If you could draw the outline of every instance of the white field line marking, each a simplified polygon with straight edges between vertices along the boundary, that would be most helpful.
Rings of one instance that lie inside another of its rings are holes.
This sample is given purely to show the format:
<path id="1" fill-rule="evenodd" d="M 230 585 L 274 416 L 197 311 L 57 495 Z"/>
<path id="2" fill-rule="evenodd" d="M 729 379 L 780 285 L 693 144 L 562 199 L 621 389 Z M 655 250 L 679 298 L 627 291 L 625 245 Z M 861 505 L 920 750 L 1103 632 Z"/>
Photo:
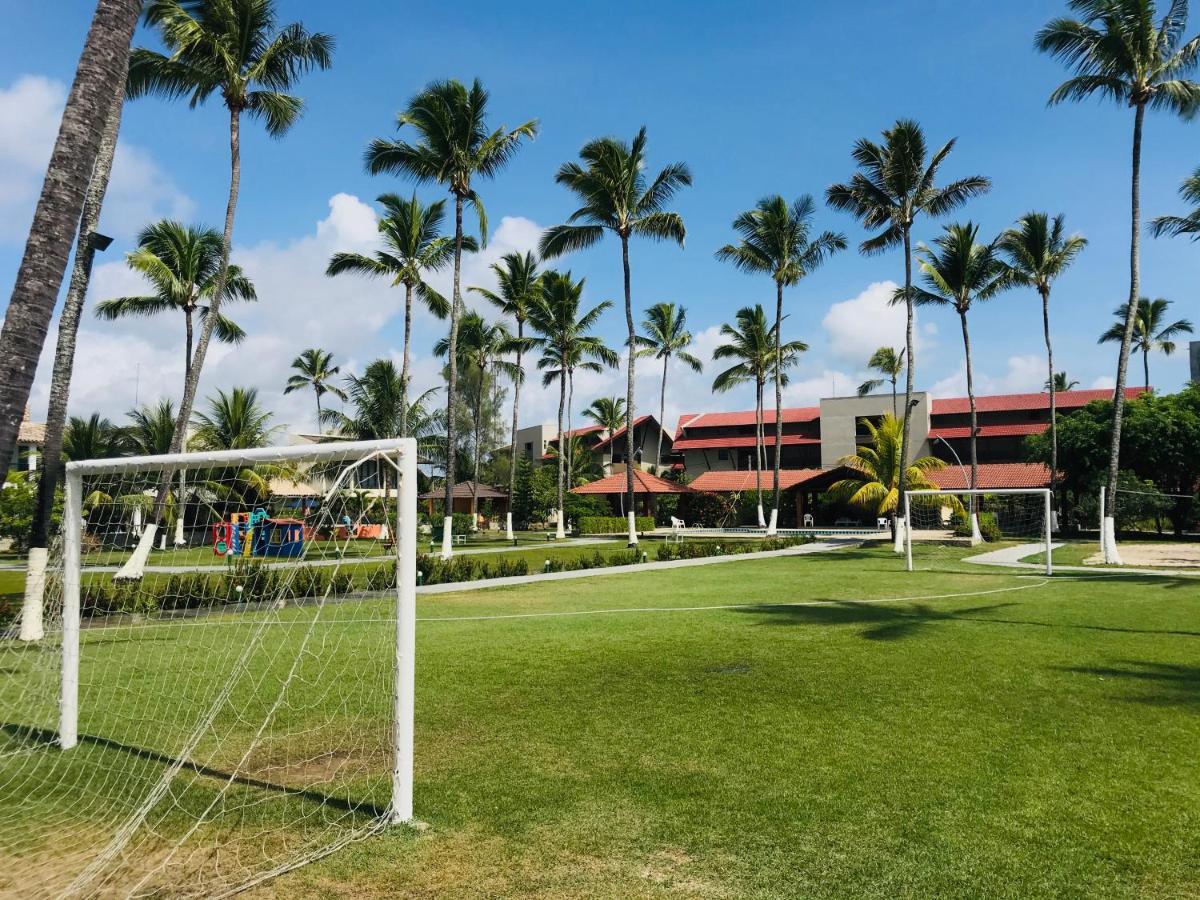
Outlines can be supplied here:
<path id="1" fill-rule="evenodd" d="M 1037 582 L 1010 587 L 960 593 L 869 599 L 859 599 L 804 601 L 781 603 L 750 603 L 681 607 L 647 607 L 602 609 L 594 610 L 466 616 L 417 617 L 417 622 L 456 622 L 513 619 L 566 617 L 621 614 L 687 612 L 757 608 L 798 607 L 821 606 L 843 603 L 860 604 L 874 604 L 962 598 L 1006 593 L 1042 587 L 1050 583 L 1050 579 L 1043 579 Z"/>

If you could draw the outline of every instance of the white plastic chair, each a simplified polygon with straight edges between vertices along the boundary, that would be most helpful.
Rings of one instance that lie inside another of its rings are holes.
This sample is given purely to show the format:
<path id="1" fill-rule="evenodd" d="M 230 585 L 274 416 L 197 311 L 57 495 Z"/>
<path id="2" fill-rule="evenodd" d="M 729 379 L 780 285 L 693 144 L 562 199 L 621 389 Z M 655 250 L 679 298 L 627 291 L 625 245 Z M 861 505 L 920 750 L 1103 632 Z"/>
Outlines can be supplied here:
<path id="1" fill-rule="evenodd" d="M 888 529 L 890 526 L 890 520 L 886 517 L 877 517 L 877 528 L 881 530 Z"/>
<path id="2" fill-rule="evenodd" d="M 807 513 L 803 517 L 803 524 L 805 528 L 810 528 L 814 527 L 814 515 Z"/>
<path id="3" fill-rule="evenodd" d="M 685 521 L 672 515 L 671 520 L 671 527 L 676 530 L 681 529 L 686 527 Z"/>

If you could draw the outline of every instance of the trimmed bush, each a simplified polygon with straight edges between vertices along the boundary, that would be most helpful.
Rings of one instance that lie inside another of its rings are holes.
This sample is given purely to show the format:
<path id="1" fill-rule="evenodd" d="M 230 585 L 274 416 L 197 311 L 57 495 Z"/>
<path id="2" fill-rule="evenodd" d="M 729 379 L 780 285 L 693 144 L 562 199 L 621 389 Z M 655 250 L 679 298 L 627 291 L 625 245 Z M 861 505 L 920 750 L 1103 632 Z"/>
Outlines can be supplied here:
<path id="1" fill-rule="evenodd" d="M 590 516 L 581 518 L 578 522 L 578 532 L 582 535 L 618 534 L 624 534 L 628 527 L 626 518 L 611 516 Z M 653 517 L 635 517 L 635 527 L 638 532 L 652 531 L 655 527 Z"/>
<path id="2" fill-rule="evenodd" d="M 685 542 L 676 544 L 666 543 L 658 547 L 657 558 L 660 561 L 681 560 L 703 558 L 715 556 L 728 556 L 759 552 L 775 551 L 812 542 L 810 537 L 799 536 L 767 539 L 759 541 L 733 541 L 721 543 L 714 541 Z"/>

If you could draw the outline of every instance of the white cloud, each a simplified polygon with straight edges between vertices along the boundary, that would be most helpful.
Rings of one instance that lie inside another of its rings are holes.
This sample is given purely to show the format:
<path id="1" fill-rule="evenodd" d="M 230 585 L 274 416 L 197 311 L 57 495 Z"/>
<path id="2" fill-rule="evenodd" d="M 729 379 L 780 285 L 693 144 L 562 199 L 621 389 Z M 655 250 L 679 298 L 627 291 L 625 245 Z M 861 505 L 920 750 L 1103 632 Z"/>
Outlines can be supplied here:
<path id="1" fill-rule="evenodd" d="M 817 406 L 821 398 L 853 396 L 861 379 L 856 379 L 854 375 L 840 370 L 825 368 L 820 374 L 800 380 L 794 379 L 783 390 L 784 406 Z M 773 409 L 773 387 L 768 386 L 766 406 Z"/>
<path id="2" fill-rule="evenodd" d="M 0 241 L 20 243 L 25 239 L 55 140 L 67 94 L 67 87 L 61 82 L 34 75 L 20 76 L 9 88 L 0 87 Z M 195 206 L 146 151 L 123 140 L 118 147 L 100 228 L 113 236 L 130 237 L 148 221 L 166 216 L 188 218 Z"/>
<path id="3" fill-rule="evenodd" d="M 891 300 L 899 285 L 892 281 L 870 283 L 857 297 L 832 304 L 821 323 L 829 336 L 829 348 L 834 355 L 861 365 L 881 346 L 903 347 L 905 343 L 906 313 L 903 305 L 892 305 Z M 917 328 L 917 349 L 931 347 L 938 328 L 933 322 Z"/>
<path id="4" fill-rule="evenodd" d="M 1006 370 L 997 376 L 979 369 L 977 363 L 974 380 L 976 397 L 993 394 L 1040 392 L 1046 381 L 1045 359 L 1035 355 L 1017 355 L 1008 358 Z M 935 383 L 929 390 L 932 396 L 940 398 L 965 396 L 967 392 L 965 363 L 961 363 L 954 372 Z"/>
<path id="5" fill-rule="evenodd" d="M 1094 390 L 1115 390 L 1116 382 L 1114 377 L 1105 375 L 1095 378 L 1089 387 Z"/>

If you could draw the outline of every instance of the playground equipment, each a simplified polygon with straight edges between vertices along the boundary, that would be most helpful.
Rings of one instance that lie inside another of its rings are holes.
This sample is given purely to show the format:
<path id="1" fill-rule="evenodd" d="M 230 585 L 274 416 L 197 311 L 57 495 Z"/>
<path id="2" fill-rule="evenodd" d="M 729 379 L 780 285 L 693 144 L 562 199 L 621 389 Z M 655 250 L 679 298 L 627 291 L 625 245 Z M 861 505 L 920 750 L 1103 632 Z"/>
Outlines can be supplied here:
<path id="1" fill-rule="evenodd" d="M 231 513 L 229 521 L 215 523 L 212 527 L 212 544 L 214 554 L 219 556 L 270 557 L 300 557 L 304 551 L 305 529 L 303 521 L 296 519 L 269 517 L 262 508 L 249 512 Z"/>

